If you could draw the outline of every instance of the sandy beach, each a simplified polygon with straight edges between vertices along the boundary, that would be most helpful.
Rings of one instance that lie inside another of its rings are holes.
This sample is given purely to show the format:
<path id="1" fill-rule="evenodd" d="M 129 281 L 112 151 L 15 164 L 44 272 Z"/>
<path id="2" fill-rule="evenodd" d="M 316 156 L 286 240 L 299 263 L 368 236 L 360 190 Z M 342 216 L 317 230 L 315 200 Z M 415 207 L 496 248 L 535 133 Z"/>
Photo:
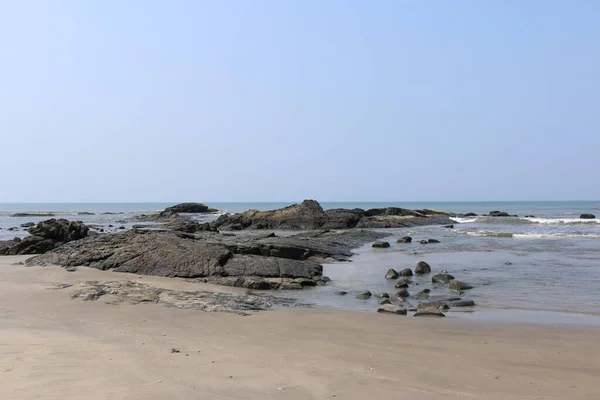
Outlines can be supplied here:
<path id="1" fill-rule="evenodd" d="M 105 272 L 83 267 L 72 273 L 57 267 L 26 267 L 15 264 L 26 257 L 1 257 L 0 265 L 0 398 L 5 399 L 215 399 L 504 399 L 600 399 L 600 361 L 590 350 L 596 347 L 600 328 L 571 325 L 565 326 L 491 323 L 445 319 L 423 319 L 364 312 L 349 312 L 295 308 L 261 312 L 246 317 L 233 314 L 169 308 L 153 304 L 111 304 L 106 301 L 83 301 L 71 298 L 67 290 L 54 290 L 56 283 L 80 283 L 91 280 L 134 280 L 158 287 L 176 289 L 199 289 L 199 284 L 173 279 Z M 231 290 L 201 284 L 203 289 Z"/>

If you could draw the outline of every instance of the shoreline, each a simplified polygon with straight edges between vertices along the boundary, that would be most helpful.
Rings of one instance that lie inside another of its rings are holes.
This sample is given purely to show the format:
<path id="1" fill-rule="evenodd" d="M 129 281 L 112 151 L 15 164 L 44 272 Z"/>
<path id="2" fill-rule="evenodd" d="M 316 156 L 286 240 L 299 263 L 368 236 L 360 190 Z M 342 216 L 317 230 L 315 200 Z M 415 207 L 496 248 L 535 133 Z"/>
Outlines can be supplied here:
<path id="1" fill-rule="evenodd" d="M 597 341 L 600 328 L 574 325 L 548 326 L 524 323 L 492 323 L 449 318 L 438 320 L 336 310 L 293 308 L 254 313 L 247 317 L 226 313 L 162 307 L 155 304 L 112 304 L 108 302 L 72 300 L 66 292 L 52 289 L 53 283 L 117 278 L 146 281 L 159 286 L 219 288 L 178 279 L 131 275 L 83 268 L 71 273 L 59 267 L 27 267 L 7 264 L 8 258 L 1 258 L 0 272 L 0 373 L 5 374 L 5 382 L 0 388 L 1 398 L 76 399 L 163 399 L 167 397 L 198 399 L 364 399 L 409 398 L 419 400 L 446 399 L 532 399 L 596 398 L 600 396 L 600 360 L 588 353 Z M 221 288 L 228 292 L 240 289 Z"/>

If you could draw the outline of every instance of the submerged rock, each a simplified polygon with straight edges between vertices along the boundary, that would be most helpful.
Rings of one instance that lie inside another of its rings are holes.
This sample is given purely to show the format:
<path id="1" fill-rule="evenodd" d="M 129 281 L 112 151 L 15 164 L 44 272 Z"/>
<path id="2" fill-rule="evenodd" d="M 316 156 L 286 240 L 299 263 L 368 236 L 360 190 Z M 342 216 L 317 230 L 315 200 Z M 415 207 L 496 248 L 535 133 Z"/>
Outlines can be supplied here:
<path id="1" fill-rule="evenodd" d="M 439 273 L 441 274 L 437 274 L 432 277 L 432 282 L 434 283 L 449 284 L 450 282 L 451 281 L 455 279 L 454 276 L 451 275 L 447 273 Z"/>
<path id="2" fill-rule="evenodd" d="M 374 248 L 389 248 L 390 246 L 389 242 L 376 242 L 372 244 L 373 249 Z"/>
<path id="3" fill-rule="evenodd" d="M 399 273 L 400 276 L 407 277 L 413 276 L 413 273 L 411 269 L 410 268 L 406 268 L 402 270 Z"/>
<path id="4" fill-rule="evenodd" d="M 406 237 L 399 238 L 397 241 L 397 243 L 411 243 L 412 241 L 412 237 L 408 236 L 404 236 Z"/>
<path id="5" fill-rule="evenodd" d="M 392 304 L 390 300 L 387 298 L 382 299 L 379 303 L 380 305 L 391 304 Z"/>
<path id="6" fill-rule="evenodd" d="M 510 216 L 507 212 L 499 211 L 491 211 L 488 215 L 492 217 L 508 217 Z"/>
<path id="7" fill-rule="evenodd" d="M 453 290 L 459 290 L 457 291 L 464 290 L 473 289 L 473 286 L 469 284 L 465 283 L 461 281 L 455 280 L 451 280 L 449 283 L 449 288 Z"/>
<path id="8" fill-rule="evenodd" d="M 405 298 L 410 297 L 410 293 L 409 292 L 406 288 L 403 288 L 396 292 L 396 297 L 401 298 Z"/>
<path id="9" fill-rule="evenodd" d="M 192 202 L 185 202 L 187 203 L 182 203 L 172 206 L 166 208 L 162 211 L 169 213 L 206 213 L 215 212 L 219 210 L 210 208 L 204 204 L 200 203 Z"/>
<path id="10" fill-rule="evenodd" d="M 362 299 L 363 300 L 371 298 L 372 294 L 369 290 L 358 293 L 355 297 L 358 299 Z"/>
<path id="11" fill-rule="evenodd" d="M 409 277 L 403 277 L 396 282 L 395 287 L 396 288 L 407 288 L 412 281 Z"/>
<path id="12" fill-rule="evenodd" d="M 580 215 L 580 219 L 594 219 L 597 217 L 594 214 L 586 213 Z"/>
<path id="13" fill-rule="evenodd" d="M 440 241 L 436 239 L 428 239 L 428 243 L 431 244 L 441 243 L 440 242 Z"/>

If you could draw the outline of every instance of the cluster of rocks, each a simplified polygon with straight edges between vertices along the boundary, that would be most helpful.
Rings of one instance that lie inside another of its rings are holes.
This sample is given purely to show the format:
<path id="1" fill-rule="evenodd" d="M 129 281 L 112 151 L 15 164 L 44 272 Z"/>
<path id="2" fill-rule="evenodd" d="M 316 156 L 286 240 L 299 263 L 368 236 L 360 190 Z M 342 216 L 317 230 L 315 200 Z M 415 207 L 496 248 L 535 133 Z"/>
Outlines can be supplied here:
<path id="1" fill-rule="evenodd" d="M 390 248 L 391 246 L 389 242 L 385 241 L 377 241 L 372 244 L 373 249 L 374 248 Z M 430 238 L 428 239 L 424 239 L 419 241 L 419 243 L 424 245 L 429 244 L 434 244 L 441 243 L 441 241 L 437 239 L 434 239 Z M 412 237 L 410 236 L 407 236 L 397 239 L 396 243 L 412 243 Z"/>
<path id="2" fill-rule="evenodd" d="M 125 281 L 109 281 L 105 282 L 87 281 L 74 287 L 70 284 L 56 284 L 55 289 L 63 290 L 67 289 L 71 291 L 71 298 L 86 301 L 97 301 L 101 299 L 111 304 L 127 303 L 132 304 L 149 303 L 169 307 L 188 309 L 193 309 L 210 312 L 227 312 L 242 315 L 249 315 L 253 312 L 268 310 L 275 306 L 292 307 L 309 307 L 305 304 L 297 303 L 294 299 L 264 295 L 259 295 L 249 292 L 245 294 L 220 292 L 200 291 L 187 291 L 158 288 L 137 282 Z"/>
<path id="3" fill-rule="evenodd" d="M 380 299 L 379 303 L 378 312 L 406 315 L 411 311 L 415 317 L 426 316 L 445 317 L 444 312 L 454 307 L 475 307 L 475 301 L 468 299 L 463 299 L 461 296 L 465 290 L 473 289 L 472 285 L 458 280 L 446 271 L 442 271 L 430 277 L 431 287 L 422 289 L 416 293 L 408 291 L 413 283 L 412 276 L 422 276 L 433 273 L 430 265 L 424 261 L 420 261 L 414 269 L 406 268 L 399 271 L 390 268 L 385 275 L 385 279 L 392 280 L 398 279 L 394 286 L 398 291 L 393 296 L 387 293 L 373 295 L 370 291 L 359 292 L 355 297 L 361 300 L 367 300 L 374 296 Z M 442 290 L 447 294 L 437 295 L 433 294 Z M 345 294 L 348 292 L 338 292 L 338 294 Z"/>
<path id="4" fill-rule="evenodd" d="M 66 243 L 84 238 L 89 235 L 89 228 L 80 221 L 71 221 L 64 219 L 50 219 L 36 224 L 28 223 L 22 225 L 27 228 L 30 235 L 23 238 L 17 238 L 7 241 L 0 241 L 0 255 L 18 255 L 41 254 L 61 246 Z"/>
<path id="5" fill-rule="evenodd" d="M 448 224 L 453 222 L 450 218 L 455 214 L 433 210 L 412 210 L 393 207 L 364 210 L 359 208 L 353 209 L 332 209 L 324 210 L 318 202 L 313 200 L 305 200 L 300 204 L 292 205 L 278 210 L 266 211 L 251 210 L 233 215 L 222 215 L 210 225 L 214 229 L 229 231 L 248 229 L 297 230 L 340 229 L 363 228 L 393 228 L 410 227 L 423 225 Z"/>
<path id="6" fill-rule="evenodd" d="M 347 260 L 352 254 L 350 249 L 379 238 L 386 234 L 362 230 L 305 232 L 289 237 L 278 237 L 273 234 L 263 235 L 231 235 L 212 232 L 200 232 L 193 234 L 169 231 L 133 230 L 123 232 L 97 235 L 67 243 L 44 254 L 27 260 L 26 265 L 59 265 L 65 267 L 86 266 L 104 270 L 170 277 L 193 278 L 218 284 L 264 290 L 271 289 L 301 289 L 306 286 L 324 285 L 329 279 L 321 274 L 323 269 L 319 262 L 325 260 Z"/>
<path id="7" fill-rule="evenodd" d="M 187 202 L 189 203 L 181 203 L 164 209 L 164 210 L 151 214 L 144 214 L 134 217 L 134 220 L 141 221 L 170 221 L 185 220 L 185 217 L 180 214 L 209 214 L 217 212 L 218 210 L 201 203 Z"/>

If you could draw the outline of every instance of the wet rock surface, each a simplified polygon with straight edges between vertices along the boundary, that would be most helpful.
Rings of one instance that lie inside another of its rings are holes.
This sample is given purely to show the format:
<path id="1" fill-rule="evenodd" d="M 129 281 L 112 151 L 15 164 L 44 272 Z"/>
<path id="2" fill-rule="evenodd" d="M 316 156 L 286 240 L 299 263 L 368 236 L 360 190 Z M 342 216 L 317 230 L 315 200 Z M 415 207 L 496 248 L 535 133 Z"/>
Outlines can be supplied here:
<path id="1" fill-rule="evenodd" d="M 203 291 L 189 291 L 165 289 L 129 281 L 111 281 L 103 282 L 89 281 L 75 286 L 68 284 L 56 284 L 55 289 L 59 290 L 70 289 L 72 298 L 87 301 L 97 301 L 102 299 L 112 304 L 126 303 L 130 304 L 151 303 L 167 307 L 194 309 L 210 312 L 222 312 L 235 313 L 241 315 L 250 315 L 255 312 L 268 310 L 276 306 L 291 307 L 310 307 L 310 305 L 297 303 L 293 299 L 264 295 Z"/>

